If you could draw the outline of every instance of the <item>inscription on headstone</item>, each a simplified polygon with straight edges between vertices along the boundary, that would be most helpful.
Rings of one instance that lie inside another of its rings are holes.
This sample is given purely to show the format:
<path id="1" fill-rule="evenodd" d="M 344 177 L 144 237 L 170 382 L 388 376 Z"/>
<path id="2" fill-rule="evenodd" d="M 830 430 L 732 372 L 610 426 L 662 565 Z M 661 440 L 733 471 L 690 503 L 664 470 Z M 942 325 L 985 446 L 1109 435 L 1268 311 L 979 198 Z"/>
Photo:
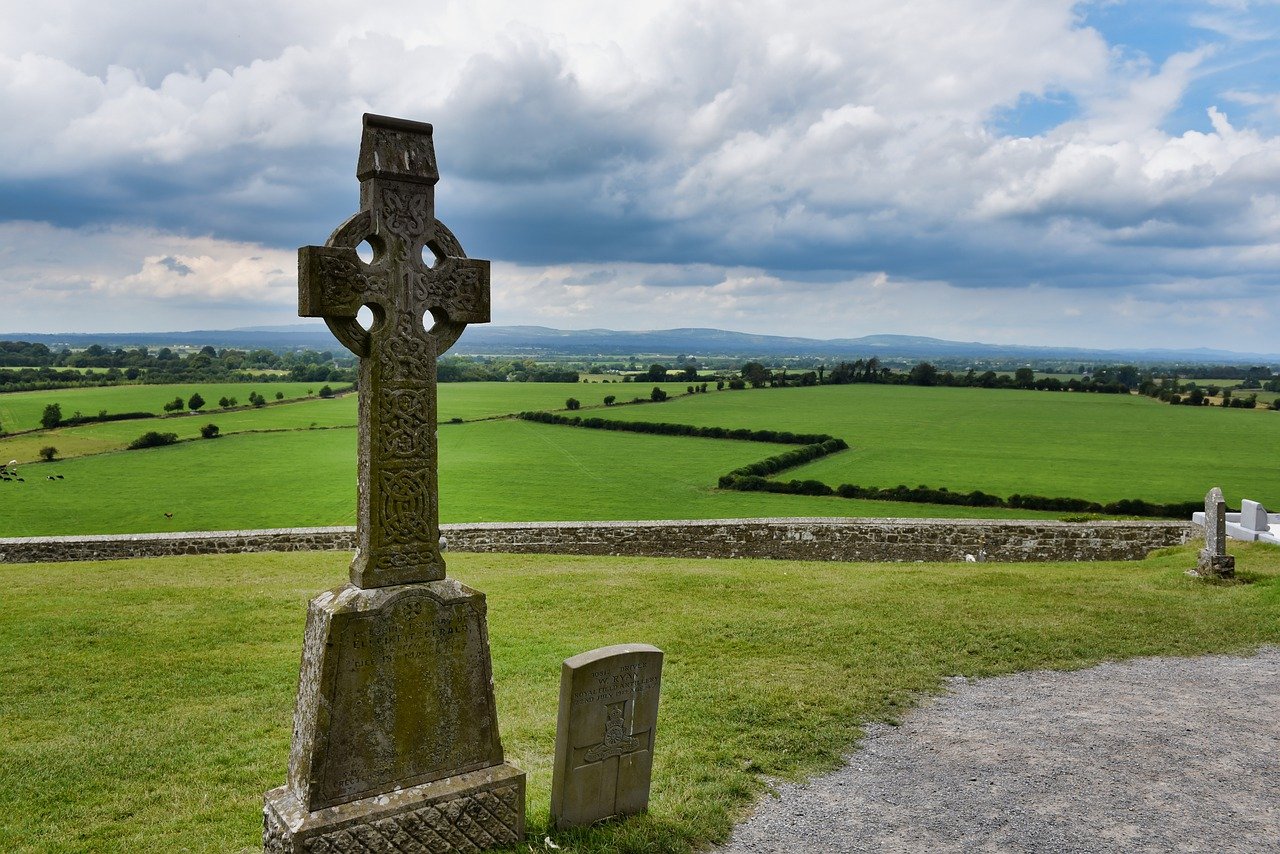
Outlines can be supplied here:
<path id="1" fill-rule="evenodd" d="M 1220 488 L 1214 487 L 1206 494 L 1205 505 L 1205 546 L 1199 553 L 1196 572 L 1203 577 L 1232 577 L 1235 572 L 1235 558 L 1226 552 L 1226 505 Z"/>
<path id="2" fill-rule="evenodd" d="M 322 317 L 342 343 L 360 356 L 357 545 L 348 584 L 315 597 L 308 607 L 287 784 L 265 795 L 263 848 L 268 854 L 475 851 L 518 843 L 524 836 L 524 773 L 504 762 L 494 700 L 484 595 L 446 577 L 438 528 L 435 362 L 470 322 L 488 321 L 488 262 L 466 259 L 455 238 L 434 216 L 434 185 L 438 179 L 430 125 L 366 114 L 358 167 L 362 210 L 337 229 L 324 247 L 303 247 L 299 253 L 300 315 Z M 360 307 L 370 306 L 375 320 L 367 331 L 355 321 Z M 364 241 L 374 248 L 368 264 L 354 250 Z"/>
<path id="3" fill-rule="evenodd" d="M 588 825 L 607 818 L 644 812 L 648 805 L 657 723 L 663 652 L 648 644 L 624 644 L 597 649 L 569 658 L 563 662 L 552 791 L 551 817 L 554 827 L 561 829 Z"/>

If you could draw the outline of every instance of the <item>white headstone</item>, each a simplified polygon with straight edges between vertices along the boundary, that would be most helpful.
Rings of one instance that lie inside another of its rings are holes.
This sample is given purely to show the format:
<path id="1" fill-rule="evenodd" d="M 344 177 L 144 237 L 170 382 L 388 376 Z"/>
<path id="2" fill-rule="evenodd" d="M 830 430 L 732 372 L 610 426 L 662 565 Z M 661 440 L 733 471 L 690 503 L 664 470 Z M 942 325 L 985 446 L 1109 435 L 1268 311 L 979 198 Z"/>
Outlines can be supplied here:
<path id="1" fill-rule="evenodd" d="M 1266 508 L 1256 501 L 1245 499 L 1241 502 L 1240 526 L 1248 530 L 1261 532 L 1269 530 L 1268 514 Z"/>

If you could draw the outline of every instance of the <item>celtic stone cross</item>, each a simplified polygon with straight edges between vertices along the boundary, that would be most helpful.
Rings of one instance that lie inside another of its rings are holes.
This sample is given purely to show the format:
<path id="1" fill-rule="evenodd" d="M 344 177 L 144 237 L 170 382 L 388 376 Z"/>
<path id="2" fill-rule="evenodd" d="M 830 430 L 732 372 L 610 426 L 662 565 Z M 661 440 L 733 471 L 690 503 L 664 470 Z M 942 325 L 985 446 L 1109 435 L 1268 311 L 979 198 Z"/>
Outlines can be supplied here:
<path id="1" fill-rule="evenodd" d="M 323 247 L 309 246 L 299 249 L 299 315 L 322 318 L 339 341 L 360 358 L 359 393 L 357 551 L 351 567 L 351 582 L 358 587 L 369 588 L 443 579 L 446 572 L 439 548 L 436 426 L 436 359 L 455 342 L 467 324 L 489 321 L 489 261 L 468 259 L 450 231 L 434 217 L 434 186 L 438 180 L 431 125 L 366 114 L 357 170 L 360 187 L 360 211 L 337 228 Z M 357 322 L 358 311 L 367 305 L 374 319 L 368 331 Z M 372 247 L 373 259 L 365 263 L 356 252 L 362 242 Z"/>

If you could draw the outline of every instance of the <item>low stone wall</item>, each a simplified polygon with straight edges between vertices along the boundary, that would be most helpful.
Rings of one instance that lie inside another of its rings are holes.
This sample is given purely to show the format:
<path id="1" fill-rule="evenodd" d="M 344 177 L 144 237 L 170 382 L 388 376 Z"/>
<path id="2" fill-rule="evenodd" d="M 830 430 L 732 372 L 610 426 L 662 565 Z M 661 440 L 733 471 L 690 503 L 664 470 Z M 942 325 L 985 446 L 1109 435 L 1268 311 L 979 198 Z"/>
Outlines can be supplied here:
<path id="1" fill-rule="evenodd" d="M 964 561 L 967 554 L 990 561 L 1138 560 L 1154 549 L 1183 544 L 1199 536 L 1201 529 L 1189 522 L 1149 521 L 1107 521 L 1076 523 L 1030 520 L 979 520 L 788 518 L 726 520 L 456 524 L 441 526 L 451 551 L 686 557 L 695 558 L 751 557 L 790 560 L 892 561 Z M 242 531 L 0 539 L 0 562 L 78 561 L 181 555 L 274 551 L 350 550 L 354 547 L 354 528 L 335 527 Z"/>

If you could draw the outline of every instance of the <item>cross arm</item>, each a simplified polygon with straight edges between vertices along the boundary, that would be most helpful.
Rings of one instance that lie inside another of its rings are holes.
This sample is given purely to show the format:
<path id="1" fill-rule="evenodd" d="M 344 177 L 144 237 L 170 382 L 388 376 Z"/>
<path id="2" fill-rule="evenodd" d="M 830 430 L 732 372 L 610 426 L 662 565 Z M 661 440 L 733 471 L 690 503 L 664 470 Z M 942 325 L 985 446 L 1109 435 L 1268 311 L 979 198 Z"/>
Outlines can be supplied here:
<path id="1" fill-rule="evenodd" d="M 490 322 L 490 261 L 453 256 L 445 258 L 437 268 L 429 269 L 417 276 L 414 291 L 415 299 L 437 318 L 462 324 Z"/>
<path id="2" fill-rule="evenodd" d="M 361 307 L 368 301 L 372 282 L 354 248 L 307 246 L 299 248 L 299 315 L 307 317 L 355 317 Z"/>

